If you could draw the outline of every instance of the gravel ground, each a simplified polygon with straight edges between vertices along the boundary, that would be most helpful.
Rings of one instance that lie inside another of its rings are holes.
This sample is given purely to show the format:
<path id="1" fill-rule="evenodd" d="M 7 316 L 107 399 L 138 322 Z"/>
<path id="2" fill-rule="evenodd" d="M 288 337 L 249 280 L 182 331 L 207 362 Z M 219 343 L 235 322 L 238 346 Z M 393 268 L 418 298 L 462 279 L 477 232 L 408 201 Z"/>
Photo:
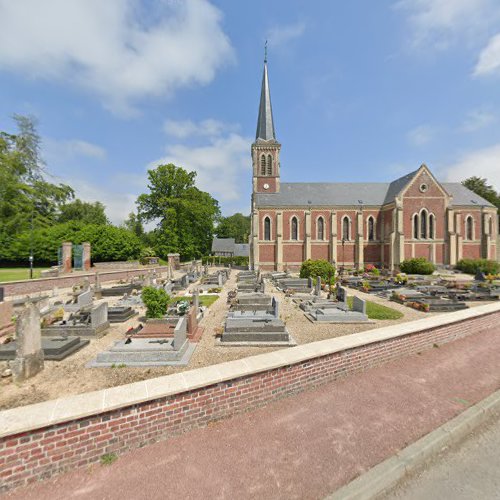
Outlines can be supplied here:
<path id="1" fill-rule="evenodd" d="M 226 302 L 228 291 L 236 288 L 236 277 L 237 271 L 233 271 L 219 298 L 207 311 L 201 325 L 205 328 L 188 367 L 152 367 L 86 368 L 86 364 L 100 352 L 107 349 L 117 341 L 123 339 L 128 328 L 138 324 L 137 316 L 125 323 L 112 325 L 105 336 L 95 340 L 78 352 L 62 361 L 45 361 L 45 369 L 33 378 L 21 384 L 14 384 L 10 378 L 0 378 L 0 410 L 115 386 L 246 357 L 253 355 L 276 350 L 283 347 L 234 347 L 220 346 L 216 344 L 216 335 L 222 326 L 228 309 Z M 300 344 L 347 335 L 384 326 L 420 319 L 430 315 L 378 297 L 348 289 L 348 295 L 354 295 L 387 305 L 402 312 L 405 316 L 398 320 L 378 320 L 368 324 L 346 325 L 312 324 L 294 302 L 271 284 L 266 283 L 266 292 L 274 294 L 280 301 L 282 319 L 286 321 L 287 327 L 294 340 Z M 112 306 L 119 298 L 105 298 Z M 6 362 L 0 362 L 0 372 L 6 366 Z M 472 302 L 471 306 L 481 304 Z M 60 293 L 69 293 L 68 289 Z"/>

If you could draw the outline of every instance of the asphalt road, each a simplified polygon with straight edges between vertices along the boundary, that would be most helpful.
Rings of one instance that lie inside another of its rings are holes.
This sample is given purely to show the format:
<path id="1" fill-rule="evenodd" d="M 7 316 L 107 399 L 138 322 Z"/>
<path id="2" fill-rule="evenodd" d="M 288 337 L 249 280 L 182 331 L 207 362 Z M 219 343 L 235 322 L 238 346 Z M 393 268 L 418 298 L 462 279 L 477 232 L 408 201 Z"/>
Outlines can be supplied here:
<path id="1" fill-rule="evenodd" d="M 395 489 L 381 498 L 385 500 L 449 500 L 500 500 L 500 414 L 475 431 L 463 442 L 447 450 L 424 465 Z"/>

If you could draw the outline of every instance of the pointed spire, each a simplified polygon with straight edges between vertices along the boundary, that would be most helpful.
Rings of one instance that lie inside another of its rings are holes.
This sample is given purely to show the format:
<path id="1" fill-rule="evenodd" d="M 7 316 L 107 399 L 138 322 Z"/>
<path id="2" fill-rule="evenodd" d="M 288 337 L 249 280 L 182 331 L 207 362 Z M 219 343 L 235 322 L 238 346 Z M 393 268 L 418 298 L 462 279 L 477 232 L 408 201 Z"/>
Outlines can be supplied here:
<path id="1" fill-rule="evenodd" d="M 259 110 L 256 136 L 256 140 L 275 141 L 275 134 L 272 110 L 267 67 L 267 42 L 266 40 L 265 49 L 264 70 L 263 75 Z"/>

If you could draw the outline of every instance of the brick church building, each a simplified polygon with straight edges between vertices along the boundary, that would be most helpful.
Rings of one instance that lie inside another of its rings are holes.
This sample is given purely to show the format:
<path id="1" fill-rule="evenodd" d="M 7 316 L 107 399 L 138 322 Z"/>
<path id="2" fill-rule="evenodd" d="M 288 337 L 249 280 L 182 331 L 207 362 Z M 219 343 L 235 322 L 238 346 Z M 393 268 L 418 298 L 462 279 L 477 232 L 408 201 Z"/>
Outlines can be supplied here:
<path id="1" fill-rule="evenodd" d="M 483 258 L 496 259 L 497 213 L 494 206 L 459 183 L 443 183 L 438 181 L 426 165 L 392 182 L 325 183 L 321 182 L 287 183 L 280 181 L 280 145 L 276 138 L 272 111 L 267 64 L 265 60 L 262 84 L 256 138 L 251 148 L 253 171 L 250 254 L 251 264 L 255 270 L 298 270 L 303 261 L 309 259 L 325 259 L 340 267 L 361 268 L 368 263 L 396 270 L 400 262 L 411 257 L 424 257 L 437 265 L 454 265 L 460 258 Z"/>

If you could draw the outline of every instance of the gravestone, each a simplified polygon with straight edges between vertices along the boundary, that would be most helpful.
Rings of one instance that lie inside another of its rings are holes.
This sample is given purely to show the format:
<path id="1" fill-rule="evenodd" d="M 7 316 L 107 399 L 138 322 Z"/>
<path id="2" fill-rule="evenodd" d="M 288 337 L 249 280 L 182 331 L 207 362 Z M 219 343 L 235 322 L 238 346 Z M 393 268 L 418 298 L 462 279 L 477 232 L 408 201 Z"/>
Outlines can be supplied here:
<path id="1" fill-rule="evenodd" d="M 199 309 L 199 291 L 197 290 L 196 289 L 193 293 L 193 305 L 196 311 L 197 313 Z"/>
<path id="2" fill-rule="evenodd" d="M 4 300 L 4 287 L 0 287 L 0 302 L 3 302 Z"/>
<path id="3" fill-rule="evenodd" d="M 40 312 L 34 303 L 28 302 L 17 318 L 16 327 L 16 341 L 17 345 L 16 352 L 16 358 L 12 364 L 13 380 L 16 382 L 21 382 L 32 377 L 44 369 L 44 356 L 42 348 L 40 321 Z"/>
<path id="4" fill-rule="evenodd" d="M 358 312 L 364 315 L 366 315 L 366 301 L 354 295 L 353 300 L 353 311 Z"/>
<path id="5" fill-rule="evenodd" d="M 272 308 L 274 315 L 275 318 L 279 318 L 279 303 L 273 296 L 272 303 Z"/>
<path id="6" fill-rule="evenodd" d="M 101 304 L 91 310 L 91 327 L 97 330 L 102 329 L 105 324 L 106 328 L 109 326 L 108 315 L 108 304 L 109 303 L 105 302 Z"/>
<path id="7" fill-rule="evenodd" d="M 347 304 L 347 293 L 345 288 L 341 286 L 338 286 L 337 289 L 336 297 L 338 302 L 346 306 Z"/>
<path id="8" fill-rule="evenodd" d="M 93 298 L 93 292 L 90 290 L 88 290 L 78 295 L 77 300 L 77 304 L 79 308 L 81 308 L 89 305 L 92 304 Z"/>
<path id="9" fill-rule="evenodd" d="M 321 277 L 317 275 L 316 282 L 314 293 L 316 296 L 320 296 L 321 294 Z"/>
<path id="10" fill-rule="evenodd" d="M 173 349 L 179 351 L 183 347 L 187 340 L 187 320 L 185 317 L 181 317 L 178 322 L 174 330 Z"/>
<path id="11" fill-rule="evenodd" d="M 102 298 L 102 288 L 100 279 L 100 275 L 98 271 L 95 273 L 95 277 L 94 294 L 96 299 L 98 300 Z"/>
<path id="12" fill-rule="evenodd" d="M 221 287 L 223 286 L 223 278 L 222 273 L 218 273 L 218 286 Z"/>

